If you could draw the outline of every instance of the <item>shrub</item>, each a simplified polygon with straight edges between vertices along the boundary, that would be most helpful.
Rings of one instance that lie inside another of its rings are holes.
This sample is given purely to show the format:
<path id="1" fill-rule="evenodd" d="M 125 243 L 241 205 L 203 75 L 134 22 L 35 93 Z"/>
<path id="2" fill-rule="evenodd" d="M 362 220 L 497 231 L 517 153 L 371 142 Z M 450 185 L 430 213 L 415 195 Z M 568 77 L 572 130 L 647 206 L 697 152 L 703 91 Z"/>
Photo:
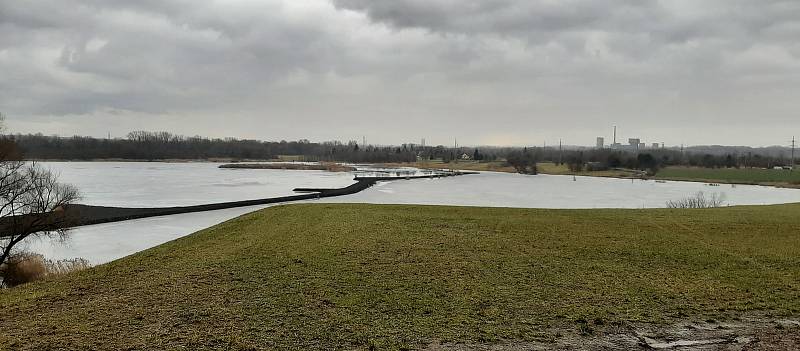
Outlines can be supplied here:
<path id="1" fill-rule="evenodd" d="M 536 162 L 536 156 L 530 152 L 526 148 L 523 152 L 518 151 L 514 151 L 510 153 L 507 157 L 507 163 L 514 167 L 518 173 L 522 174 L 535 175 L 538 173 L 538 170 Z"/>
<path id="2" fill-rule="evenodd" d="M 2 283 L 0 286 L 12 287 L 42 279 L 49 276 L 56 276 L 66 274 L 71 272 L 83 270 L 90 267 L 89 262 L 81 258 L 60 260 L 54 261 L 44 259 L 43 255 L 26 252 L 20 252 L 10 257 L 6 264 L 0 267 L 0 278 L 2 278 Z"/>
<path id="3" fill-rule="evenodd" d="M 671 200 L 666 203 L 667 208 L 687 208 L 691 209 L 702 208 L 712 208 L 721 207 L 724 202 L 724 194 L 713 193 L 710 197 L 706 197 L 704 193 L 701 191 L 692 196 L 679 200 L 673 201 Z"/>
<path id="4" fill-rule="evenodd" d="M 330 172 L 348 172 L 357 170 L 354 167 L 341 164 L 337 163 L 327 162 L 320 163 L 325 169 L 326 170 Z"/>
<path id="5" fill-rule="evenodd" d="M 3 286 L 11 287 L 41 279 L 46 276 L 47 270 L 46 264 L 44 259 L 41 255 L 23 252 L 10 256 L 6 263 L 0 269 L 0 273 L 3 279 Z"/>

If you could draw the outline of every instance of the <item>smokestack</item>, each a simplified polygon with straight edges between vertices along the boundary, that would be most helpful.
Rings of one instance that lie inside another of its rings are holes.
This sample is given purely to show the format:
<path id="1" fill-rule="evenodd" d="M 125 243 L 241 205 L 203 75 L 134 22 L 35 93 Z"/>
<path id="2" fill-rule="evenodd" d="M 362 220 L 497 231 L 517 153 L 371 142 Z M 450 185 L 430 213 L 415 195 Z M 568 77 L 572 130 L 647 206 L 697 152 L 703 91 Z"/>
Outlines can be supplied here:
<path id="1" fill-rule="evenodd" d="M 613 144 L 614 144 L 618 143 L 616 141 L 617 128 L 618 127 L 614 126 L 613 137 Z"/>

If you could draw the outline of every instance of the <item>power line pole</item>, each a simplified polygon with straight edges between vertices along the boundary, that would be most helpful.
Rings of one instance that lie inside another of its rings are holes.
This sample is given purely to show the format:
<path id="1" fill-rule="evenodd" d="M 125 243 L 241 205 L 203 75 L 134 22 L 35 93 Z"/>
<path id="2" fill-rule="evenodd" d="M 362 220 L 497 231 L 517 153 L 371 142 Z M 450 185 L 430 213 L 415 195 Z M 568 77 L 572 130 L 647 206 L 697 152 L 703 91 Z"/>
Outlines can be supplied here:
<path id="1" fill-rule="evenodd" d="M 794 135 L 792 141 L 791 158 L 790 171 L 793 172 L 795 164 L 795 151 L 796 143 Z"/>
<path id="2" fill-rule="evenodd" d="M 563 164 L 563 160 L 562 155 L 563 157 L 562 141 L 563 140 L 559 139 L 559 165 L 561 165 Z"/>

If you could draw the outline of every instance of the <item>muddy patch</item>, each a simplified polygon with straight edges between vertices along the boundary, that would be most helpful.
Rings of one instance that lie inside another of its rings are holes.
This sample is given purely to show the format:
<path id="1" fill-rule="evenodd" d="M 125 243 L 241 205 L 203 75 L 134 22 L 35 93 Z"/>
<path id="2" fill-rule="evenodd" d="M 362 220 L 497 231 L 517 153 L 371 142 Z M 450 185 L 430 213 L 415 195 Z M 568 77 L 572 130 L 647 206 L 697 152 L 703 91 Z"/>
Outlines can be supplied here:
<path id="1" fill-rule="evenodd" d="M 439 351 L 485 350 L 490 351 L 565 350 L 740 350 L 800 350 L 800 319 L 783 319 L 749 318 L 735 321 L 722 322 L 712 321 L 686 321 L 669 325 L 635 324 L 635 323 L 597 328 L 589 336 L 580 328 L 564 328 L 548 331 L 549 334 L 558 336 L 549 341 L 533 342 L 521 342 L 509 341 L 493 344 L 458 344 L 435 342 L 427 346 L 426 350 Z"/>

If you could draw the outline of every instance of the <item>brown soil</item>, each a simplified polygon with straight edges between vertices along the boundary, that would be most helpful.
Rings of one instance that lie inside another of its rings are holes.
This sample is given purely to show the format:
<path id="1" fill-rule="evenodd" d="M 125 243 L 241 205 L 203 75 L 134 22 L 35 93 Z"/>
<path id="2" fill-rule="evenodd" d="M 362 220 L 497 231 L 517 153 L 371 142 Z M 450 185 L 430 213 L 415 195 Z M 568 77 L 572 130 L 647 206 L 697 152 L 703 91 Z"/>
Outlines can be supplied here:
<path id="1" fill-rule="evenodd" d="M 506 342 L 486 344 L 452 344 L 437 342 L 431 344 L 425 349 L 431 351 L 454 351 L 475 350 L 498 351 L 547 350 L 724 350 L 728 351 L 739 350 L 800 350 L 800 320 L 755 317 L 729 322 L 705 321 L 688 321 L 667 325 L 639 324 L 599 326 L 589 323 L 590 327 L 578 328 L 563 327 L 550 331 L 549 335 L 558 335 L 556 339 L 528 342 Z"/>

